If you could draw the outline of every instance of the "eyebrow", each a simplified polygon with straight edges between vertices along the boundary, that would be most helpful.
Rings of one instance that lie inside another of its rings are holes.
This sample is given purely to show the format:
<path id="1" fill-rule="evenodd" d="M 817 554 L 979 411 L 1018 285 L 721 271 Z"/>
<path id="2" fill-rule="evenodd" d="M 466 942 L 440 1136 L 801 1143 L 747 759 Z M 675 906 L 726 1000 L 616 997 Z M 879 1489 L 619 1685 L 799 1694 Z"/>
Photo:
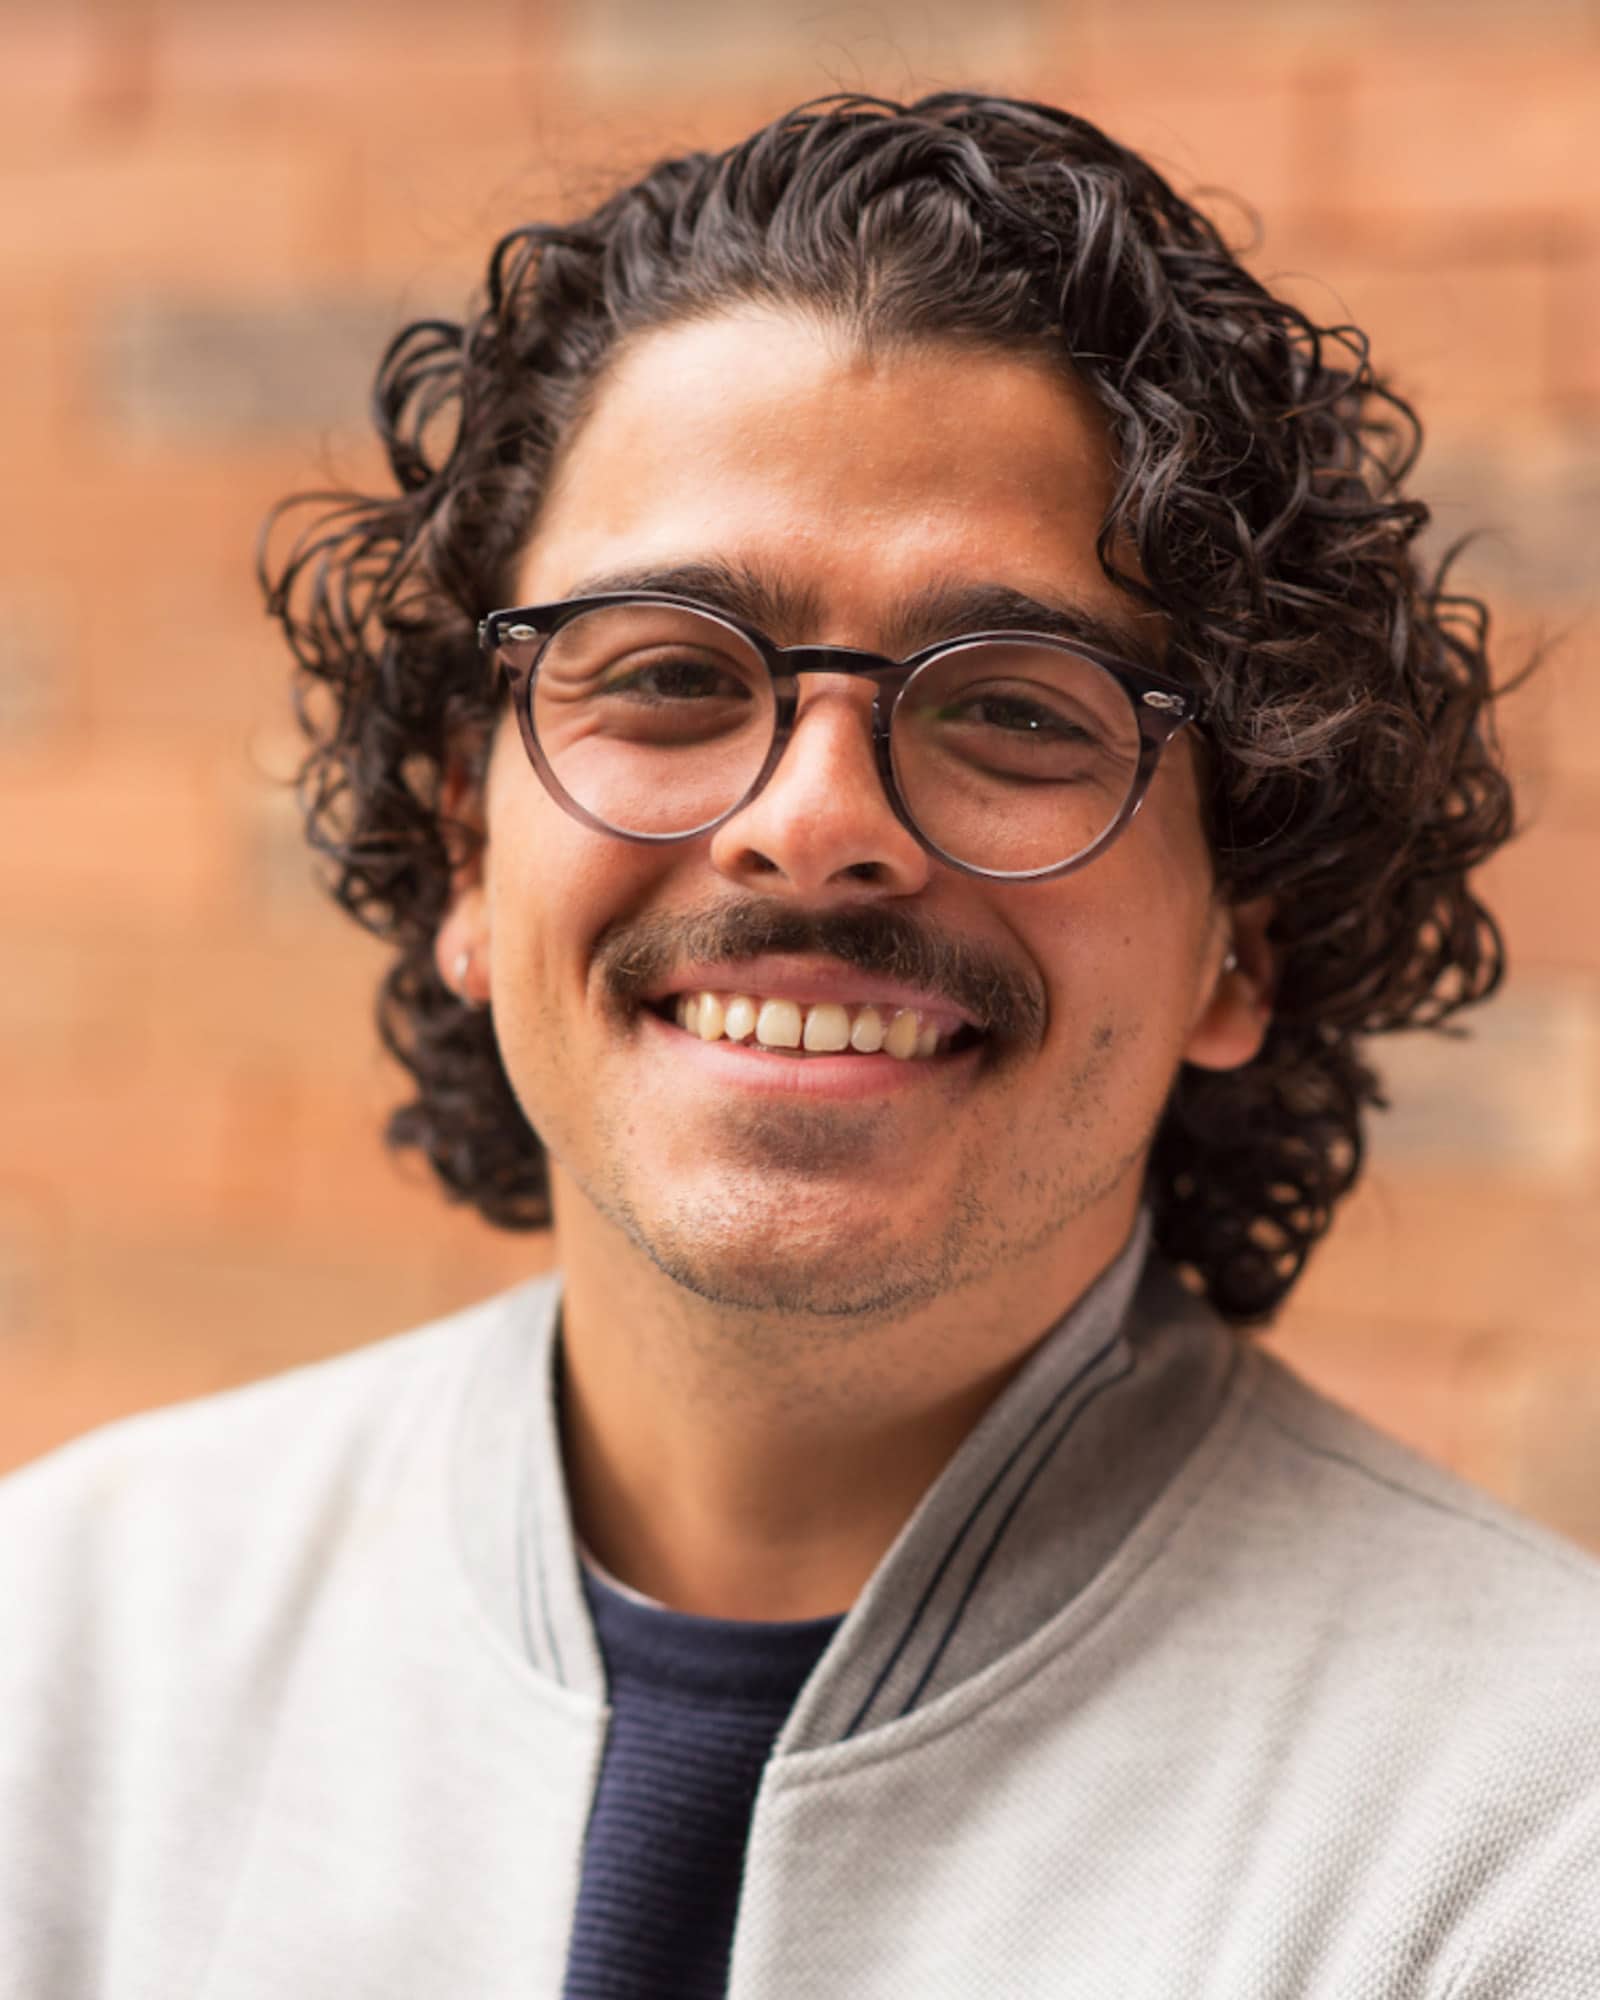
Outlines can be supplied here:
<path id="1" fill-rule="evenodd" d="M 625 568 L 583 579 L 568 592 L 570 598 L 629 593 L 659 593 L 687 597 L 776 638 L 816 628 L 821 619 L 821 600 L 814 591 L 798 588 L 778 577 L 767 577 L 746 566 L 712 559 L 657 566 Z"/>
<path id="2" fill-rule="evenodd" d="M 1005 584 L 954 582 L 911 594 L 890 609 L 883 626 L 884 649 L 891 658 L 903 659 L 940 642 L 980 631 L 1035 632 L 1070 643 L 1082 644 L 1158 671 L 1163 668 L 1162 648 L 1139 632 L 1131 620 L 1118 619 L 1067 598 L 1050 602 Z M 580 580 L 567 594 L 572 598 L 640 592 L 688 597 L 771 636 L 781 643 L 800 643 L 822 623 L 820 594 L 742 565 L 714 559 L 617 569 Z"/>

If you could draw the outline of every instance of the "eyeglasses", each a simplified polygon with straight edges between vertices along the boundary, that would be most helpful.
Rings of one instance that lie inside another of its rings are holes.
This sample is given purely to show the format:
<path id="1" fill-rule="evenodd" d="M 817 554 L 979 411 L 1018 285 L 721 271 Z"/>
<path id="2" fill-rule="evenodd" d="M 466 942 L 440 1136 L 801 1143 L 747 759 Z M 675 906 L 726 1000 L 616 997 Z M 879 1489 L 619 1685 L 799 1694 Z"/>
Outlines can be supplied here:
<path id="1" fill-rule="evenodd" d="M 929 852 L 959 871 L 992 879 L 1031 880 L 1064 874 L 1102 852 L 1137 813 L 1166 744 L 1198 714 L 1193 690 L 1088 646 L 1027 632 L 981 632 L 952 638 L 900 661 L 843 646 L 778 646 L 758 630 L 689 599 L 654 593 L 592 596 L 491 613 L 479 626 L 480 643 L 505 675 L 527 755 L 552 798 L 584 825 L 635 842 L 674 842 L 706 835 L 752 801 L 776 769 L 795 726 L 801 674 L 855 675 L 875 684 L 871 726 L 878 774 L 897 818 Z"/>

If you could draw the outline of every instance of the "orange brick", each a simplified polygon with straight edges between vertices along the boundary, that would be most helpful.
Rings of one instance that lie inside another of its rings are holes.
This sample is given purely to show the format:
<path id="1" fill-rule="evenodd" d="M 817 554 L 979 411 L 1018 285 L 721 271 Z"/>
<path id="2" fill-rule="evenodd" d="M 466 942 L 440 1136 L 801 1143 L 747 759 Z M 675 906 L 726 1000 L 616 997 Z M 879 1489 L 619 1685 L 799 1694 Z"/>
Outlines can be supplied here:
<path id="1" fill-rule="evenodd" d="M 0 571 L 0 732 L 19 746 L 30 743 L 40 748 L 70 726 L 79 700 L 79 690 L 72 668 L 71 630 L 76 606 L 59 582 L 43 575 Z"/>
<path id="2" fill-rule="evenodd" d="M 193 739 L 202 733 L 242 778 L 251 764 L 256 731 L 274 731 L 288 716 L 291 661 L 283 639 L 262 613 L 258 595 L 240 560 L 228 571 L 199 565 L 189 572 L 166 562 L 128 565 L 121 577 L 75 597 L 77 654 L 75 680 L 82 715 L 97 737 L 127 740 L 129 733 L 158 740 Z"/>
<path id="3" fill-rule="evenodd" d="M 1264 1344 L 1318 1389 L 1430 1458 L 1471 1477 L 1467 1407 L 1473 1393 L 1476 1361 L 1486 1337 L 1469 1325 L 1451 1330 L 1293 1304 Z"/>
<path id="4" fill-rule="evenodd" d="M 14 278 L 69 278 L 102 291 L 110 285 L 182 284 L 203 295 L 225 286 L 250 294 L 289 288 L 299 293 L 319 273 L 338 270 L 345 246 L 341 206 L 328 198 L 335 167 L 304 143 L 254 141 L 238 135 L 223 147 L 212 137 L 189 142 L 121 132 L 96 135 L 78 147 L 0 166 L 0 266 Z"/>
<path id="5" fill-rule="evenodd" d="M 1520 32 L 1516 42 L 1483 32 L 1457 38 L 1449 61 L 1441 63 L 1437 46 L 1415 45 L 1392 62 L 1372 63 L 1358 72 L 1350 103 L 1351 143 L 1343 198 L 1355 206 L 1473 214 L 1533 205 L 1582 218 L 1600 197 L 1600 159 L 1594 144 L 1595 105 L 1600 101 L 1600 55 L 1591 36 L 1552 34 L 1532 39 Z"/>
<path id="6" fill-rule="evenodd" d="M 1220 56 L 1215 46 L 1152 49 L 1137 42 L 1102 47 L 1088 68 L 1088 84 L 1078 82 L 1071 60 L 1058 61 L 1058 99 L 1146 157 L 1179 191 L 1213 212 L 1230 241 L 1242 240 L 1247 226 L 1239 201 L 1262 217 L 1270 233 L 1304 193 L 1306 121 L 1315 115 L 1310 95 L 1292 66 L 1261 51 L 1256 57 Z"/>
<path id="7" fill-rule="evenodd" d="M 567 86 L 581 96 L 692 100 L 713 69 L 725 89 L 732 84 L 755 96 L 779 77 L 790 103 L 845 85 L 907 96 L 949 78 L 1020 76 L 1032 72 L 1039 53 L 1038 15 L 1026 0 L 995 0 L 980 10 L 957 0 L 921 0 L 917 6 L 892 9 L 888 18 L 813 15 L 802 9 L 751 7 L 738 0 L 684 0 L 667 10 L 648 0 L 589 0 L 589 4 L 565 14 L 557 59 Z"/>
<path id="8" fill-rule="evenodd" d="M 1542 604 L 1523 591 L 1516 599 L 1497 598 L 1492 603 L 1491 661 L 1503 681 L 1532 666 L 1522 685 L 1508 692 L 1496 709 L 1497 729 L 1518 789 L 1524 820 L 1536 842 L 1542 826 L 1565 819 L 1585 824 L 1600 807 L 1600 628 L 1581 602 L 1555 588 L 1565 566 L 1565 555 L 1555 567 Z M 1587 528 L 1577 502 L 1554 483 L 1543 492 L 1517 495 L 1526 536 L 1547 546 L 1561 530 L 1563 508 L 1573 516 L 1566 524 L 1574 569 L 1582 561 Z M 1470 552 L 1462 573 L 1468 577 L 1476 559 Z"/>
<path id="9" fill-rule="evenodd" d="M 428 312 L 459 319 L 483 282 L 492 245 L 508 230 L 536 220 L 564 220 L 588 206 L 592 135 L 586 141 L 544 133 L 537 139 L 519 126 L 469 140 L 401 137 L 391 130 L 365 136 L 355 144 L 352 180 L 352 229 L 359 269 L 372 279 L 385 278 L 396 282 L 395 325 Z"/>
<path id="10" fill-rule="evenodd" d="M 1596 1190 L 1582 1183 L 1565 1193 L 1508 1186 L 1465 1172 L 1409 1182 L 1389 1173 L 1372 1172 L 1343 1206 L 1327 1243 L 1316 1253 L 1295 1295 L 1295 1307 L 1346 1318 L 1434 1328 L 1451 1337 L 1466 1330 L 1536 1332 L 1565 1337 L 1591 1331 L 1600 1312 L 1600 1250 L 1595 1237 Z"/>
<path id="11" fill-rule="evenodd" d="M 274 979 L 283 972 L 263 939 L 230 937 L 225 924 L 173 931 L 138 925 L 119 927 L 93 921 L 92 912 L 71 908 L 20 919 L 9 927 L 6 978 L 0 981 L 0 1041 L 21 1073 L 58 1077 L 69 1095 L 75 1078 L 88 1090 L 93 1078 L 114 1061 L 130 1071 L 149 1062 L 171 1071 L 217 1069 L 258 1051 L 294 1050 L 297 1066 L 314 1076 L 322 1048 L 304 1005 L 290 1027 L 275 1002 Z M 329 952 L 322 967 L 309 960 L 304 972 L 317 975 L 337 1009 L 340 964 Z"/>
<path id="12" fill-rule="evenodd" d="M 1592 1326 L 1600 1298 L 1600 1257 L 1582 1235 L 1582 1217 L 1594 1214 L 1596 1190 L 1574 1208 L 1505 1201 L 1478 1187 L 1441 1201 L 1438 1191 L 1408 1189 L 1399 1197 L 1381 1180 L 1358 1195 L 1265 1343 L 1312 1383 L 1403 1442 L 1560 1531 L 1600 1547 L 1600 1510 L 1593 1473 L 1593 1439 L 1600 1412 L 1600 1362 L 1593 1351 Z M 1558 1268 L 1551 1270 L 1535 1250 L 1556 1252 Z"/>
<path id="13" fill-rule="evenodd" d="M 191 934 L 160 943 L 136 940 L 90 955 L 85 984 L 101 993 L 127 992 L 141 1022 L 141 1044 L 150 1063 L 166 1069 L 187 1060 L 210 1069 L 280 1074 L 316 1098 L 324 1087 L 370 1067 L 377 1041 L 371 1013 L 382 959 L 379 948 L 330 909 L 293 941 L 247 920 L 209 925 L 204 936 Z M 100 1032 L 109 1031 L 117 1004 L 106 995 L 98 1008 Z"/>
<path id="14" fill-rule="evenodd" d="M 1548 330 L 1552 310 L 1550 262 L 1541 254 L 1446 259 L 1425 240 L 1397 240 L 1393 253 L 1377 254 L 1367 238 L 1362 248 L 1307 264 L 1308 277 L 1293 273 L 1270 244 L 1255 264 L 1265 279 L 1322 325 L 1352 322 L 1369 336 L 1374 363 L 1416 407 L 1430 427 L 1502 431 L 1540 405 L 1552 390 L 1548 366 Z"/>
<path id="15" fill-rule="evenodd" d="M 408 1080 L 377 1057 L 370 1033 L 346 1038 L 346 1062 L 341 1074 L 320 1082 L 303 1104 L 294 1144 L 282 1162 L 285 1220 L 299 1241 L 322 1246 L 358 1240 L 376 1249 L 398 1237 L 443 1243 L 456 1216 L 473 1229 L 493 1233 L 450 1203 L 421 1156 L 412 1151 L 396 1154 L 386 1148 L 382 1136 L 389 1112 L 414 1094 Z"/>
<path id="16" fill-rule="evenodd" d="M 0 1045 L 7 1051 L 8 1063 L 24 1063 L 44 1057 L 65 1064 L 82 1044 L 91 1024 L 113 1011 L 111 991 L 97 984 L 87 964 L 89 953 L 76 909 L 42 921 L 18 921 L 9 933 L 5 978 L 0 978 Z"/>
<path id="17" fill-rule="evenodd" d="M 72 392 L 67 437 L 59 455 L 40 465 L 31 483 L 9 482 L 0 493 L 0 547 L 6 564 L 31 572 L 37 565 L 71 579 L 83 595 L 113 599 L 125 577 L 163 575 L 174 589 L 192 588 L 202 602 L 224 591 L 251 624 L 261 619 L 253 578 L 254 539 L 270 503 L 294 489 L 328 484 L 346 472 L 367 470 L 353 452 L 345 463 L 344 445 L 363 443 L 364 412 L 352 410 L 349 431 L 321 441 L 308 435 L 220 448 L 143 445 L 107 433 L 87 384 L 80 382 Z M 119 636 L 158 646 L 165 633 L 124 630 Z"/>
<path id="18" fill-rule="evenodd" d="M 1600 1363 L 1591 1340 L 1539 1348 L 1524 1346 L 1504 1371 L 1507 1379 L 1498 1410 L 1506 1467 L 1501 1485 L 1514 1503 L 1562 1532 L 1600 1550 L 1600 1480 L 1596 1476 L 1595 1437 L 1600 1431 Z"/>
<path id="19" fill-rule="evenodd" d="M 0 1173 L 89 1227 L 95 1218 L 130 1231 L 186 1219 L 191 1225 L 236 1223 L 269 1229 L 285 1255 L 330 1254 L 359 1241 L 380 1258 L 396 1240 L 445 1246 L 470 1218 L 451 1207 L 419 1156 L 390 1154 L 382 1137 L 388 1113 L 410 1093 L 409 1082 L 381 1055 L 371 1014 L 377 955 L 365 952 L 339 975 L 339 955 L 320 940 L 275 959 L 262 938 L 214 942 L 207 936 L 165 950 L 130 939 L 93 951 L 22 952 L 22 990 L 33 1000 L 9 1045 L 20 1060 L 0 1138 Z"/>
<path id="20" fill-rule="evenodd" d="M 6 366 L 0 370 L 0 434 L 5 437 L 12 464 L 48 465 L 67 435 L 77 328 L 70 301 L 49 285 L 30 288 L 7 283 Z"/>
<path id="21" fill-rule="evenodd" d="M 99 39 L 90 9 L 84 6 L 39 6 L 8 8 L 3 30 L 3 57 L 0 61 L 0 165 L 36 157 L 43 148 L 78 141 L 80 124 L 95 74 Z"/>
<path id="22" fill-rule="evenodd" d="M 5 1122 L 0 1132 L 0 1177 L 55 1204 L 65 1218 L 80 1217 L 86 1225 L 98 1214 L 110 1228 L 133 1221 L 147 1227 L 178 1215 L 199 1222 L 213 1217 L 220 1203 L 230 1130 L 230 1095 L 226 1072 L 183 1070 L 157 1072 L 138 1059 L 137 1026 L 127 1040 L 113 1041 L 67 1067 L 37 1061 L 8 1079 Z"/>
<path id="23" fill-rule="evenodd" d="M 29 493 L 0 494 L 0 594 L 9 576 L 33 578 L 36 591 L 48 587 L 62 606 L 73 691 L 73 712 L 92 733 L 127 744 L 130 731 L 161 743 L 205 733 L 211 753 L 243 775 L 256 730 L 288 719 L 291 659 L 277 627 L 266 618 L 252 569 L 256 534 L 272 500 L 325 479 L 308 441 L 299 451 L 103 454 L 93 483 L 85 480 L 82 459 L 65 452 Z"/>
<path id="24" fill-rule="evenodd" d="M 59 1206 L 36 1187 L 0 1171 L 0 1352 L 8 1359 L 20 1355 L 31 1345 L 48 1341 L 59 1329 L 55 1302 L 51 1296 L 51 1281 L 62 1260 L 62 1230 Z"/>
<path id="25" fill-rule="evenodd" d="M 1411 1178 L 1440 1170 L 1455 1176 L 1474 1171 L 1500 1184 L 1515 1180 L 1555 1191 L 1581 1184 L 1600 1164 L 1600 981 L 1555 977 L 1523 967 L 1499 992 L 1461 1017 L 1465 1040 L 1422 1031 L 1374 1038 L 1367 1051 L 1382 1077 L 1391 1108 L 1371 1122 L 1371 1159 L 1377 1172 Z"/>
<path id="26" fill-rule="evenodd" d="M 1560 689 L 1552 661 L 1506 692 L 1492 709 L 1493 729 L 1520 797 L 1547 799 L 1553 771 L 1563 765 L 1567 734 L 1560 721 Z M 1492 675 L 1502 685 L 1514 679 L 1549 645 L 1560 620 L 1548 605 L 1534 606 L 1487 593 L 1491 618 L 1489 652 Z M 1461 588 L 1476 593 L 1476 571 L 1484 567 L 1481 553 L 1468 549 L 1459 566 L 1458 578 Z M 1471 514 L 1470 503 L 1462 505 L 1461 531 L 1469 530 Z M 1424 472 L 1420 489 L 1432 497 L 1436 488 Z M 1485 528 L 1480 502 L 1476 527 Z M 1443 527 L 1445 535 L 1457 529 L 1454 520 Z"/>
<path id="27" fill-rule="evenodd" d="M 1577 242 L 1555 273 L 1551 337 L 1555 396 L 1565 411 L 1592 420 L 1600 413 L 1600 235 L 1589 233 Z"/>
<path id="28" fill-rule="evenodd" d="M 192 1232 L 170 1224 L 165 1230 L 132 1236 L 82 1230 L 68 1243 L 62 1285 L 68 1334 L 32 1357 L 33 1405 L 0 1429 L 0 1460 L 14 1465 L 80 1430 L 142 1409 L 216 1391 L 378 1338 L 428 1315 L 438 1294 L 429 1273 L 399 1250 L 380 1273 L 340 1263 L 313 1268 L 282 1259 L 268 1238 Z"/>
<path id="29" fill-rule="evenodd" d="M 509 1231 L 490 1226 L 471 1211 L 459 1207 L 449 1210 L 442 1226 L 438 1270 L 441 1296 L 449 1302 L 443 1309 L 495 1294 L 555 1268 L 555 1241 L 549 1231 Z"/>
<path id="30" fill-rule="evenodd" d="M 1538 677 L 1544 681 L 1549 753 L 1552 768 L 1573 786 L 1600 791 L 1600 629 L 1593 616 L 1564 620 L 1554 612 L 1548 619 L 1550 641 L 1547 662 Z"/>
<path id="31" fill-rule="evenodd" d="M 23 1462 L 90 1427 L 136 1411 L 227 1388 L 405 1331 L 538 1271 L 540 1239 L 527 1239 L 515 1263 L 475 1224 L 468 1227 L 483 1251 L 480 1261 L 451 1244 L 452 1234 L 395 1236 L 377 1258 L 364 1240 L 311 1252 L 287 1250 L 275 1233 L 242 1227 L 195 1229 L 176 1219 L 152 1230 L 126 1234 L 101 1222 L 78 1222 L 55 1241 L 58 1314 L 46 1338 L 9 1343 L 0 1370 L 0 1472 Z"/>
<path id="32" fill-rule="evenodd" d="M 71 910 L 83 923 L 114 928 L 162 927 L 197 920 L 222 887 L 226 859 L 218 850 L 214 812 L 205 782 L 179 759 L 128 744 L 62 749 L 35 760 L 13 755 L 0 759 L 0 850 L 12 858 L 0 881 L 0 909 L 8 923 L 21 918 L 59 918 Z"/>
<path id="33" fill-rule="evenodd" d="M 1600 923 L 1597 919 L 1600 886 L 1600 822 L 1563 821 L 1551 815 L 1508 845 L 1481 871 L 1482 894 L 1502 920 L 1512 961 L 1530 966 L 1600 972 Z"/>
<path id="34" fill-rule="evenodd" d="M 169 15 L 153 54 L 153 108 L 162 122 L 191 130 L 214 120 L 256 129 L 338 120 L 341 130 L 406 130 L 424 139 L 449 136 L 469 143 L 487 127 L 531 126 L 542 92 L 553 92 L 550 34 L 524 0 L 460 0 L 446 12 L 420 3 L 377 8 L 348 0 L 334 10 L 291 0 L 267 13 L 255 8 L 217 8 L 192 1 Z"/>

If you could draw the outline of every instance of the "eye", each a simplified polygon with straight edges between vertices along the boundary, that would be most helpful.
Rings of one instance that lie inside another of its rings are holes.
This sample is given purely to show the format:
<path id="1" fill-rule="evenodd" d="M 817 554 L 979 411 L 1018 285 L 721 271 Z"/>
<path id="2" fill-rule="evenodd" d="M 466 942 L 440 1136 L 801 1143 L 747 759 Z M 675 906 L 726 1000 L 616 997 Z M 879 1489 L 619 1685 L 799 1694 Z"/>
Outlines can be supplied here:
<path id="1" fill-rule="evenodd" d="M 1030 735 L 1055 742 L 1095 743 L 1098 739 L 1094 731 L 1059 708 L 1015 694 L 987 690 L 944 705 L 937 710 L 935 719 L 942 724 L 962 725 L 1026 737 Z"/>
<path id="2" fill-rule="evenodd" d="M 629 655 L 607 666 L 595 690 L 598 695 L 649 704 L 685 703 L 712 700 L 747 700 L 751 693 L 746 676 L 713 656 L 689 653 L 671 655 L 653 654 Z"/>
<path id="3" fill-rule="evenodd" d="M 1128 771 L 1137 763 L 1138 745 L 1132 715 L 1115 684 L 1088 663 L 1051 657 L 1041 672 L 1003 677 L 966 676 L 927 688 L 927 698 L 897 716 L 901 758 L 939 758 L 965 783 L 1004 789 L 1037 785 L 1114 790 L 1125 785 Z M 1113 726 L 1120 713 L 1123 725 L 1119 734 Z"/>

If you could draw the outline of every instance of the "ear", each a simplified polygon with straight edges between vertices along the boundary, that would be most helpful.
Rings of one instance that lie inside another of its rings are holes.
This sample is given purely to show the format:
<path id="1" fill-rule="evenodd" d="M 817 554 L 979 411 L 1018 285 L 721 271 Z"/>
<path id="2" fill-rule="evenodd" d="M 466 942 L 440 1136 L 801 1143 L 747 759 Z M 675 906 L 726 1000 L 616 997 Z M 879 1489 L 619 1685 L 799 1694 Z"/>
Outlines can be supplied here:
<path id="1" fill-rule="evenodd" d="M 451 858 L 451 895 L 434 940 L 435 964 L 442 981 L 470 1007 L 487 1006 L 490 990 L 490 926 L 484 867 L 486 828 L 481 786 L 473 774 L 473 761 L 452 756 L 447 764 L 440 791 L 440 817 Z"/>
<path id="2" fill-rule="evenodd" d="M 1185 1049 L 1185 1060 L 1199 1067 L 1221 1071 L 1241 1067 L 1258 1056 L 1271 1021 L 1277 969 L 1268 930 L 1276 909 L 1274 898 L 1264 897 L 1245 904 L 1221 905 L 1199 1012 Z"/>

